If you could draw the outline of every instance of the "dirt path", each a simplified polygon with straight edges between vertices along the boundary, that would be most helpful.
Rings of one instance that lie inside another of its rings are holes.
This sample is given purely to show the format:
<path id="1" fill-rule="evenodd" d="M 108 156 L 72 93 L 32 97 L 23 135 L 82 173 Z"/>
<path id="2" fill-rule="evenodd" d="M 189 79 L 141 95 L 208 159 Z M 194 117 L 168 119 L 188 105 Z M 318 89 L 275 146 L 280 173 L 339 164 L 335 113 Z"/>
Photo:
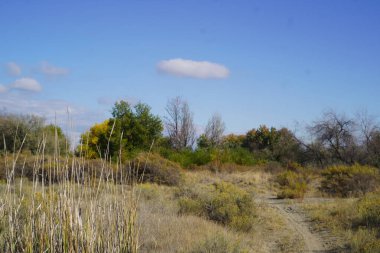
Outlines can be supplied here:
<path id="1" fill-rule="evenodd" d="M 263 196 L 259 199 L 263 202 L 275 208 L 282 217 L 284 217 L 288 227 L 296 232 L 299 236 L 304 242 L 305 248 L 305 252 L 311 253 L 330 252 L 337 252 L 334 250 L 332 250 L 333 242 L 330 241 L 329 237 L 326 233 L 326 231 L 322 232 L 318 232 L 312 231 L 311 226 L 311 221 L 307 217 L 303 211 L 299 208 L 295 202 L 287 200 L 278 199 L 273 196 Z M 323 199 L 306 199 L 305 201 L 311 202 L 318 201 L 326 201 Z"/>

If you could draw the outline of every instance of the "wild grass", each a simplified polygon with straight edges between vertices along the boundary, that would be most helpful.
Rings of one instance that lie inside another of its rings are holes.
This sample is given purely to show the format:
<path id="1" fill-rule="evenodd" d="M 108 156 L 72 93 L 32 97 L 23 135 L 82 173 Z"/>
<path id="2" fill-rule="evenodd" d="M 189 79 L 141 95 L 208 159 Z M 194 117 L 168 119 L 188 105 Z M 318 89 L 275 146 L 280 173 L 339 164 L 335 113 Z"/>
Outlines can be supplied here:
<path id="1" fill-rule="evenodd" d="M 373 193 L 368 193 L 364 196 L 358 199 L 354 198 L 338 199 L 338 198 L 331 201 L 315 204 L 304 204 L 304 208 L 310 213 L 312 218 L 317 229 L 322 230 L 326 229 L 330 231 L 336 236 L 342 240 L 342 247 L 346 248 L 351 252 L 380 252 L 380 192 L 375 192 Z"/>
<path id="2" fill-rule="evenodd" d="M 41 141 L 36 155 L 21 160 L 20 149 L 11 153 L 4 152 L 3 159 L 5 179 L 1 187 L 0 204 L 0 251 L 7 252 L 138 252 L 138 240 L 139 229 L 137 225 L 137 213 L 139 194 L 136 190 L 136 179 L 130 177 L 132 168 L 118 163 L 116 167 L 110 166 L 107 157 L 101 160 L 97 167 L 90 167 L 86 160 L 82 158 L 55 155 L 48 157 L 44 155 L 44 141 Z M 31 180 L 24 178 L 25 167 L 27 159 L 33 159 L 33 164 L 31 168 Z M 124 171 L 116 184 L 115 171 Z M 96 177 L 92 176 L 97 173 L 101 173 Z"/>

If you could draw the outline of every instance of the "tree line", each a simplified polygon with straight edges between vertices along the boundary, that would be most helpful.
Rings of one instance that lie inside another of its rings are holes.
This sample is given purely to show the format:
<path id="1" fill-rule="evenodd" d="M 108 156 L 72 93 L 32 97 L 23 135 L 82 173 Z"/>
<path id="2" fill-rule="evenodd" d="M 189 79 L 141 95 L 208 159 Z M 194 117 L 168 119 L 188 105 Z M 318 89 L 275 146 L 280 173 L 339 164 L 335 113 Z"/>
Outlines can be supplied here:
<path id="1" fill-rule="evenodd" d="M 0 143 L 0 153 L 8 152 L 12 153 L 20 151 L 27 152 L 34 154 L 40 153 L 61 155 L 68 153 L 70 145 L 68 138 L 60 127 L 54 124 L 46 124 L 45 118 L 33 115 L 20 115 L 5 113 L 0 113 L 0 132 L 2 139 Z"/>
<path id="2" fill-rule="evenodd" d="M 115 103 L 111 111 L 112 117 L 98 124 L 94 124 L 91 128 L 81 135 L 79 144 L 75 149 L 75 154 L 86 158 L 125 159 L 133 158 L 142 151 L 150 151 L 155 152 L 168 159 L 178 162 L 186 167 L 193 165 L 202 165 L 212 162 L 234 163 L 245 165 L 251 165 L 268 161 L 275 161 L 285 164 L 294 162 L 304 165 L 308 164 L 320 167 L 324 167 L 334 164 L 366 164 L 380 168 L 380 127 L 374 118 L 364 112 L 352 117 L 332 111 L 325 112 L 316 120 L 307 125 L 302 138 L 289 129 L 270 127 L 264 125 L 251 129 L 245 134 L 239 135 L 233 134 L 225 135 L 225 124 L 219 114 L 211 115 L 203 133 L 197 136 L 193 114 L 188 103 L 179 96 L 168 101 L 165 109 L 166 115 L 162 118 L 151 113 L 151 107 L 143 103 L 139 103 L 133 106 L 125 101 L 119 101 Z M 20 148 L 33 154 L 43 151 L 48 154 L 61 154 L 69 152 L 69 141 L 60 127 L 52 124 L 47 124 L 43 118 L 31 115 L 16 115 L 1 113 L 0 118 L 0 132 L 3 139 L 0 143 L 0 151 L 15 152 Z"/>
<path id="3" fill-rule="evenodd" d="M 82 154 L 89 158 L 106 157 L 132 157 L 141 151 L 152 150 L 169 159 L 188 165 L 194 164 L 201 165 L 217 160 L 249 165 L 265 161 L 275 161 L 283 163 L 296 162 L 300 164 L 311 164 L 315 166 L 323 167 L 333 164 L 352 164 L 359 163 L 380 167 L 380 128 L 374 118 L 365 113 L 351 117 L 331 111 L 323 113 L 321 117 L 310 124 L 305 128 L 306 136 L 301 138 L 288 128 L 282 128 L 268 127 L 264 125 L 254 128 L 242 135 L 229 134 L 225 136 L 225 124 L 220 115 L 214 114 L 209 120 L 203 133 L 197 136 L 193 116 L 188 103 L 179 96 L 168 101 L 165 109 L 166 115 L 161 119 L 158 115 L 153 115 L 149 106 L 143 103 L 139 103 L 133 107 L 126 101 L 116 102 L 112 110 L 112 118 L 91 127 L 86 133 L 82 134 L 80 144 L 76 150 L 77 154 Z"/>

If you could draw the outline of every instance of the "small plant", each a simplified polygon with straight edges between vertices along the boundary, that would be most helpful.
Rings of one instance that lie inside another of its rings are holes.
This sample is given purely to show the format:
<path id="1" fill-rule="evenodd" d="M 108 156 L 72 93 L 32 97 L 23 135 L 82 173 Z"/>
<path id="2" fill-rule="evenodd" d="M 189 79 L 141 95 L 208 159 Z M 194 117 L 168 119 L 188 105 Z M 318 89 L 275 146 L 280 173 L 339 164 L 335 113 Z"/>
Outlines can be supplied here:
<path id="1" fill-rule="evenodd" d="M 277 195 L 277 197 L 282 199 L 285 198 L 303 198 L 307 190 L 307 181 L 306 176 L 302 173 L 297 173 L 293 171 L 288 170 L 281 173 L 276 176 L 275 181 L 279 184 L 280 188 L 280 190 Z"/>
<path id="2" fill-rule="evenodd" d="M 334 196 L 346 197 L 353 196 L 359 196 L 371 191 L 374 191 L 379 185 L 379 174 L 378 169 L 362 165 L 356 164 L 351 166 L 342 165 L 329 167 L 322 172 L 323 180 L 322 179 L 320 190 Z"/>

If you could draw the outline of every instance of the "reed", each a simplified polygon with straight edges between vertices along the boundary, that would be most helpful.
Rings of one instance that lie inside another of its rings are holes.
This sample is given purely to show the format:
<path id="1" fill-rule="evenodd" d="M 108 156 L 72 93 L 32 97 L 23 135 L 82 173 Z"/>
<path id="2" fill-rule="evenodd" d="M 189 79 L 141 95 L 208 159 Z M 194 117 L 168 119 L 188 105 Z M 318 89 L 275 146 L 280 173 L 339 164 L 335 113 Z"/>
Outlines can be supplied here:
<path id="1" fill-rule="evenodd" d="M 37 154 L 27 157 L 21 156 L 22 144 L 18 149 L 14 147 L 12 153 L 5 150 L 2 156 L 6 175 L 6 184 L 1 186 L 4 192 L 0 197 L 0 252 L 124 252 L 133 253 L 138 252 L 139 246 L 138 240 L 139 230 L 137 223 L 139 192 L 137 185 L 141 181 L 131 176 L 136 169 L 128 164 L 122 164 L 120 157 L 117 163 L 111 163 L 111 159 L 106 151 L 100 162 L 95 164 L 85 159 L 82 155 L 78 157 L 70 156 L 70 152 L 60 152 L 58 143 L 53 156 L 45 156 L 46 135 L 39 143 Z M 33 160 L 31 179 L 26 179 L 24 174 L 25 166 L 29 159 Z M 21 175 L 16 176 L 16 169 Z"/>

